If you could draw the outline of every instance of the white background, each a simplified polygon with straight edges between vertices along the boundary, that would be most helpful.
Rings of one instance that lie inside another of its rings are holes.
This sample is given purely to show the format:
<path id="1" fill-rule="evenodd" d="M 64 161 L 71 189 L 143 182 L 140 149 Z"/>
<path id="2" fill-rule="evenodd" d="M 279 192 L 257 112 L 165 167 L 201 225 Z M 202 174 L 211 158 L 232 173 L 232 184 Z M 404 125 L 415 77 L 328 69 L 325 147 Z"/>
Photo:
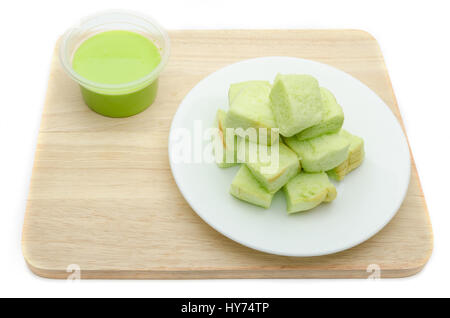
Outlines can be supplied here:
<path id="1" fill-rule="evenodd" d="M 450 23 L 446 1 L 284 1 L 280 0 L 262 1 L 194 1 L 147 0 L 143 1 L 122 0 L 90 1 L 4 1 L 0 6 L 0 273 L 0 296 L 88 296 L 200 297 L 205 296 L 242 297 L 391 296 L 450 296 L 449 280 L 447 272 L 450 267 L 449 245 L 450 241 L 449 177 L 450 103 L 449 93 Z M 81 17 L 97 11 L 111 8 L 135 10 L 154 17 L 168 29 L 273 28 L 354 28 L 366 30 L 377 38 L 384 55 L 405 124 L 431 216 L 435 240 L 433 255 L 423 271 L 409 278 L 374 281 L 364 280 L 211 280 L 189 281 L 83 281 L 75 283 L 37 278 L 26 268 L 20 249 L 21 231 L 33 160 L 54 43 L 67 28 Z"/>

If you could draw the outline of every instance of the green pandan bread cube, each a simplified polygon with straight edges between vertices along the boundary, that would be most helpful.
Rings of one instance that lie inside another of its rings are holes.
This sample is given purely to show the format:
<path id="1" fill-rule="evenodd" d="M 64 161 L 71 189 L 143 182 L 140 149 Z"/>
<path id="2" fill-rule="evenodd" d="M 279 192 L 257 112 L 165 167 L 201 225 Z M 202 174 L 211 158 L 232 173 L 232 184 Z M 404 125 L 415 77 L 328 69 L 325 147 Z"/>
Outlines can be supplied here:
<path id="1" fill-rule="evenodd" d="M 285 184 L 300 171 L 300 164 L 297 155 L 283 143 L 278 143 L 278 152 L 276 152 L 275 146 L 268 147 L 268 160 L 263 161 L 261 154 L 256 161 L 251 161 L 247 162 L 247 166 L 255 177 L 262 185 L 267 190 L 271 193 L 275 193 Z M 278 156 L 274 155 L 278 153 Z"/>
<path id="2" fill-rule="evenodd" d="M 336 190 L 333 184 L 330 182 L 326 173 L 310 173 L 302 172 L 290 180 L 283 188 L 287 203 L 287 212 L 292 213 L 304 211 L 314 208 L 323 202 L 331 202 L 336 198 L 337 194 Z"/>
<path id="3" fill-rule="evenodd" d="M 308 172 L 324 172 L 333 169 L 346 160 L 348 154 L 350 143 L 347 138 L 338 133 L 333 134 L 328 134 L 302 141 L 299 141 L 297 137 L 284 138 L 284 140 L 289 147 L 298 155 L 303 169 Z"/>
<path id="4" fill-rule="evenodd" d="M 270 160 L 270 156 L 274 147 L 280 142 L 278 141 L 273 145 L 269 146 L 269 145 L 260 144 L 251 142 L 247 139 L 236 136 L 235 142 L 236 146 L 234 149 L 235 158 L 237 163 L 260 162 L 258 161 L 265 162 Z"/>
<path id="5" fill-rule="evenodd" d="M 274 194 L 267 191 L 256 179 L 245 165 L 242 165 L 237 174 L 234 178 L 231 185 L 230 192 L 234 197 L 252 204 L 266 208 L 270 207 Z"/>
<path id="6" fill-rule="evenodd" d="M 345 161 L 336 167 L 326 172 L 332 178 L 339 181 L 343 179 L 346 175 L 361 165 L 365 155 L 364 150 L 364 143 L 363 139 L 357 136 L 351 134 L 345 130 L 341 130 L 340 135 L 346 138 L 350 143 L 349 152 L 347 157 Z"/>
<path id="7" fill-rule="evenodd" d="M 334 133 L 338 132 L 341 128 L 343 124 L 344 119 L 344 115 L 343 111 L 341 107 L 337 102 L 334 96 L 327 88 L 321 87 L 320 89 L 321 93 L 322 103 L 324 107 L 324 115 L 322 121 L 318 124 L 308 128 L 302 131 L 296 135 L 299 140 L 303 140 L 319 136 L 325 134 L 330 133 Z"/>
<path id="8" fill-rule="evenodd" d="M 270 104 L 269 96 L 271 88 L 270 82 L 265 81 L 250 81 L 231 85 L 229 92 L 229 111 L 227 115 L 225 123 L 227 127 L 245 130 L 250 128 L 254 128 L 254 139 L 250 141 L 271 145 L 270 144 L 278 139 L 278 134 L 274 134 L 272 139 L 272 128 L 277 128 Z M 248 136 L 241 135 L 241 137 L 248 138 Z M 259 132 L 261 127 L 263 133 Z"/>
<path id="9" fill-rule="evenodd" d="M 318 82 L 315 78 L 309 75 L 293 74 L 285 75 L 277 74 L 273 87 L 270 93 L 270 98 L 274 116 L 280 130 L 280 134 L 286 137 L 290 137 L 308 128 L 318 124 L 322 121 L 324 114 L 324 109 L 320 90 Z"/>
<path id="10" fill-rule="evenodd" d="M 233 142 L 230 144 L 226 137 L 226 129 L 225 125 L 226 111 L 219 109 L 216 116 L 216 120 L 215 124 L 218 129 L 218 133 L 217 137 L 219 140 L 213 142 L 217 142 L 219 144 L 216 146 L 222 145 L 222 156 L 218 155 L 216 158 L 216 164 L 221 168 L 227 168 L 233 166 L 237 164 L 236 147 L 237 149 L 237 138 L 235 135 L 233 138 Z"/>
<path id="11" fill-rule="evenodd" d="M 258 80 L 250 80 L 252 81 L 247 81 L 236 83 L 231 84 L 229 88 L 228 95 L 229 105 L 231 105 L 236 96 L 237 96 L 244 87 L 254 85 L 256 86 L 261 85 L 265 86 L 270 85 L 270 83 L 266 81 Z"/>

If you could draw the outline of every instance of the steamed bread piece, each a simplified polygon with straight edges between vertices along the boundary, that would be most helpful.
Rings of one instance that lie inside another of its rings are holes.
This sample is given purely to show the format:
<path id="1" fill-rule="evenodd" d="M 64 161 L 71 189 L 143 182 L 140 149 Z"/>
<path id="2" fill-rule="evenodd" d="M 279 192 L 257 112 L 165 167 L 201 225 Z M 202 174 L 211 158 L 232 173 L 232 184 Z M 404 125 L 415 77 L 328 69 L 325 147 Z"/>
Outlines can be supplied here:
<path id="1" fill-rule="evenodd" d="M 258 162 L 256 161 L 264 161 L 266 154 L 269 156 L 272 150 L 272 146 L 250 142 L 249 140 L 235 135 L 235 145 L 236 145 L 234 149 L 235 159 L 237 163 L 247 163 L 250 161 Z"/>
<path id="2" fill-rule="evenodd" d="M 304 211 L 314 208 L 323 202 L 331 202 L 336 198 L 337 194 L 335 187 L 329 180 L 327 175 L 325 172 L 319 173 L 312 173 L 302 172 L 290 180 L 283 188 L 287 203 L 287 209 L 288 213 L 292 213 Z"/>
<path id="3" fill-rule="evenodd" d="M 237 174 L 234 178 L 231 185 L 230 192 L 234 197 L 252 204 L 266 208 L 270 207 L 274 194 L 267 191 L 256 179 L 249 170 L 246 165 L 242 165 Z"/>
<path id="4" fill-rule="evenodd" d="M 308 128 L 318 124 L 322 121 L 324 114 L 324 109 L 320 90 L 318 82 L 315 78 L 309 75 L 295 74 L 282 75 L 278 74 L 275 79 L 273 87 L 270 93 L 270 97 L 273 113 L 281 134 L 286 137 L 290 137 Z"/>
<path id="5" fill-rule="evenodd" d="M 226 129 L 225 125 L 226 111 L 219 109 L 216 116 L 216 126 L 219 130 L 218 139 L 219 137 L 219 142 L 223 147 L 223 158 L 216 158 L 217 165 L 221 168 L 227 168 L 236 165 L 237 163 L 236 149 L 237 145 L 237 138 L 235 135 L 233 144 L 228 144 L 226 137 Z"/>
<path id="6" fill-rule="evenodd" d="M 248 161 L 250 157 L 250 151 L 255 151 L 255 158 L 258 158 L 258 149 L 261 146 L 255 143 L 252 143 L 247 139 L 242 138 L 231 132 L 233 135 L 232 139 L 227 138 L 227 128 L 225 124 L 227 113 L 226 111 L 219 109 L 216 116 L 216 126 L 219 132 L 217 136 L 219 139 L 218 141 L 221 146 L 222 144 L 223 156 L 215 159 L 217 164 L 220 168 L 227 168 L 233 166 L 240 163 L 244 163 Z M 262 145 L 262 146 L 271 148 L 270 146 Z M 215 148 L 213 146 L 213 151 Z"/>
<path id="7" fill-rule="evenodd" d="M 231 105 L 236 96 L 237 96 L 244 87 L 252 85 L 262 85 L 266 86 L 268 83 L 270 86 L 270 83 L 266 81 L 258 80 L 253 80 L 249 81 L 246 81 L 242 82 L 234 83 L 230 85 L 228 93 L 228 97 L 229 105 Z"/>
<path id="8" fill-rule="evenodd" d="M 278 160 L 277 164 L 274 154 L 275 149 L 274 146 L 269 147 L 268 152 L 270 160 L 266 162 L 262 162 L 262 160 L 258 160 L 255 162 L 247 162 L 247 166 L 257 180 L 261 183 L 263 187 L 271 193 L 275 193 L 293 177 L 300 171 L 300 164 L 297 155 L 283 143 L 279 143 Z M 259 156 L 258 159 L 262 159 Z M 270 167 L 273 169 L 268 169 Z"/>
<path id="9" fill-rule="evenodd" d="M 271 128 L 277 128 L 276 123 L 271 109 L 269 96 L 271 88 L 270 82 L 265 81 L 250 81 L 246 82 L 234 84 L 230 87 L 229 94 L 229 111 L 226 118 L 226 126 L 230 128 L 241 128 L 245 130 L 249 128 L 255 128 L 257 140 L 252 140 L 252 141 L 270 145 L 270 144 L 276 140 L 271 141 Z M 259 128 L 263 128 L 267 137 L 259 138 Z"/>
<path id="10" fill-rule="evenodd" d="M 364 158 L 364 143 L 363 139 L 357 136 L 351 134 L 345 130 L 341 130 L 340 135 L 346 138 L 350 142 L 349 153 L 347 159 L 342 163 L 338 166 L 326 172 L 332 178 L 339 181 L 343 179 L 346 175 L 358 167 L 362 162 Z"/>
<path id="11" fill-rule="evenodd" d="M 322 121 L 318 124 L 308 128 L 302 131 L 296 135 L 299 140 L 303 140 L 319 136 L 325 134 L 330 133 L 334 133 L 338 132 L 341 128 L 343 124 L 344 119 L 344 115 L 343 111 L 341 107 L 337 102 L 333 94 L 327 89 L 320 86 L 321 98 L 324 109 L 324 115 Z"/>
<path id="12" fill-rule="evenodd" d="M 287 145 L 298 155 L 303 169 L 308 172 L 324 172 L 333 169 L 346 160 L 348 154 L 350 143 L 347 138 L 343 137 L 338 133 L 333 134 L 328 134 L 302 141 L 299 141 L 296 137 L 284 138 Z"/>

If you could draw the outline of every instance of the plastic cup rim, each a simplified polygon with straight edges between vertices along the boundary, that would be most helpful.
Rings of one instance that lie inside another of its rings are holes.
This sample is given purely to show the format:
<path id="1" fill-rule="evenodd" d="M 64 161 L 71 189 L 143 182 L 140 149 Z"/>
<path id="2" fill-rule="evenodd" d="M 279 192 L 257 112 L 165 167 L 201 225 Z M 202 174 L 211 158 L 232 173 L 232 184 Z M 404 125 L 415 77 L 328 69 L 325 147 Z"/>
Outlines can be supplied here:
<path id="1" fill-rule="evenodd" d="M 87 89 L 95 91 L 114 93 L 129 92 L 135 91 L 150 85 L 153 81 L 157 79 L 159 75 L 167 64 L 170 53 L 170 40 L 168 34 L 160 24 L 150 17 L 133 11 L 123 10 L 106 10 L 82 18 L 79 22 L 68 29 L 62 36 L 59 48 L 59 60 L 67 74 L 75 81 Z M 77 29 L 84 24 L 97 18 L 100 16 L 109 14 L 120 14 L 126 16 L 131 16 L 142 20 L 151 25 L 161 34 L 164 44 L 164 49 L 161 55 L 161 60 L 155 69 L 145 76 L 137 80 L 129 82 L 117 84 L 108 84 L 95 82 L 88 79 L 75 72 L 71 64 L 71 58 L 66 55 L 66 49 L 67 43 L 70 38 Z"/>

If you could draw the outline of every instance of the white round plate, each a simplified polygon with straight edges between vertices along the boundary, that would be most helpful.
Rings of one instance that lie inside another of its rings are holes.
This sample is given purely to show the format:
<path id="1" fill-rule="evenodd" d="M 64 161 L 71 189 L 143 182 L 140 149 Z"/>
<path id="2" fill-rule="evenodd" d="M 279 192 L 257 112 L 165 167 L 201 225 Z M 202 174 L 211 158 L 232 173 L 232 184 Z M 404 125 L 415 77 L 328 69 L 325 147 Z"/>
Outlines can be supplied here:
<path id="1" fill-rule="evenodd" d="M 303 59 L 287 57 L 265 57 L 238 62 L 213 73 L 198 83 L 187 95 L 181 103 L 172 121 L 169 139 L 169 154 L 172 173 L 182 194 L 195 212 L 212 227 L 229 238 L 251 248 L 269 253 L 290 256 L 316 256 L 334 253 L 350 248 L 367 240 L 383 228 L 397 212 L 406 194 L 410 178 L 410 156 L 406 139 L 398 122 L 389 108 L 373 91 L 349 74 L 324 64 Z M 249 80 L 268 80 L 272 82 L 277 73 L 288 73 L 310 74 L 317 78 L 321 85 L 331 90 L 344 111 L 345 116 L 344 129 L 365 139 L 366 156 L 362 165 L 339 182 L 335 182 L 338 194 L 335 200 L 306 212 L 288 215 L 284 195 L 281 190 L 276 194 L 269 209 L 260 208 L 236 199 L 229 194 L 230 185 L 239 167 L 219 169 L 215 163 L 207 163 L 197 151 L 209 141 L 197 142 L 203 130 L 212 126 L 218 109 L 228 110 L 227 92 L 231 83 Z M 179 137 L 190 132 L 192 141 Z M 178 156 L 180 152 L 186 154 L 182 161 Z"/>

